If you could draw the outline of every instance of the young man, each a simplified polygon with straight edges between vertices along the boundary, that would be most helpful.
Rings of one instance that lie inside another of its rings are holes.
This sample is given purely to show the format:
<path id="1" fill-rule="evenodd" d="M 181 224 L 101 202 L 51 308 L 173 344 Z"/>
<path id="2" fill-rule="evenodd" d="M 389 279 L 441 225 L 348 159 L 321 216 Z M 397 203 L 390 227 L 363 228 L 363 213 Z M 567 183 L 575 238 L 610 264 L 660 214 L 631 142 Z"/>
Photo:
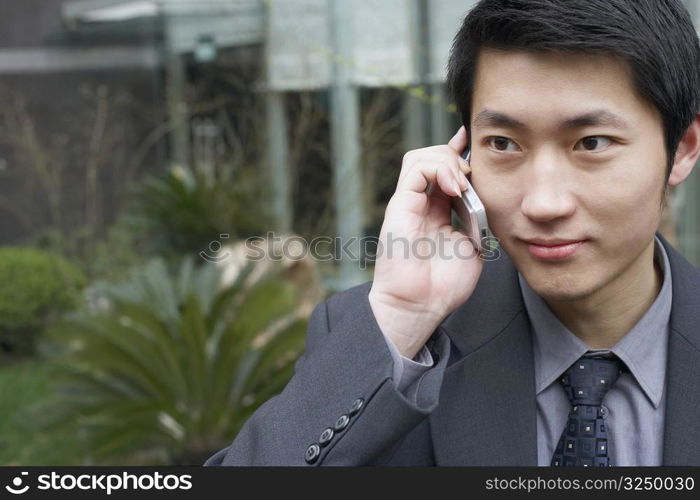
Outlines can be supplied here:
<path id="1" fill-rule="evenodd" d="M 446 145 L 411 151 L 405 156 L 397 188 L 388 205 L 380 237 L 386 250 L 377 259 L 373 281 L 335 295 L 315 308 L 309 327 L 306 351 L 286 389 L 257 410 L 230 446 L 211 457 L 206 465 L 653 465 L 700 465 L 700 428 L 696 425 L 700 394 L 700 273 L 657 233 L 666 187 L 680 185 L 692 171 L 700 152 L 699 88 L 700 49 L 693 25 L 680 0 L 483 0 L 469 13 L 455 38 L 447 80 L 466 126 Z M 491 230 L 500 242 L 501 258 L 488 261 L 470 257 L 469 244 L 450 226 L 450 200 L 466 188 L 465 173 L 485 205 Z M 437 242 L 441 236 L 455 244 L 452 255 L 387 249 L 390 241 Z M 470 144 L 470 164 L 459 154 Z"/>

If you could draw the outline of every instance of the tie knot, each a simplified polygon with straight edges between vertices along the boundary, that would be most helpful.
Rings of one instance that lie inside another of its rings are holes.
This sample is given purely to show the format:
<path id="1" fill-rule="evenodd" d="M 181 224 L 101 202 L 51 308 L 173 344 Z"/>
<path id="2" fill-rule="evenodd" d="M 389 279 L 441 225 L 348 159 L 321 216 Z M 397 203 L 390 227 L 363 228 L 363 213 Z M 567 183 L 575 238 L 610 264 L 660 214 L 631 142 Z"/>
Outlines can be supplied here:
<path id="1" fill-rule="evenodd" d="M 560 380 L 570 401 L 574 405 L 591 405 L 600 406 L 605 396 L 625 368 L 624 364 L 618 357 L 606 358 L 598 355 L 594 356 L 588 356 L 584 355 L 565 371 Z"/>

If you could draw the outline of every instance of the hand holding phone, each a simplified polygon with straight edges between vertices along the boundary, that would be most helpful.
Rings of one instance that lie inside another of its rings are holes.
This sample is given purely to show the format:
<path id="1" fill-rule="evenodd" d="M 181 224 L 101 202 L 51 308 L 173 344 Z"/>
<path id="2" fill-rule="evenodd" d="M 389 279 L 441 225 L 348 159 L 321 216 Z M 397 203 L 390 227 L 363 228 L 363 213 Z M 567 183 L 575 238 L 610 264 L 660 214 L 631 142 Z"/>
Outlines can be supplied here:
<path id="1" fill-rule="evenodd" d="M 487 228 L 482 204 L 478 200 L 465 175 L 469 170 L 459 154 L 468 146 L 468 134 L 463 126 L 447 144 L 412 150 L 404 155 L 396 189 L 387 206 L 378 242 L 383 250 L 376 255 L 372 285 L 368 295 L 369 304 L 380 329 L 402 355 L 410 359 L 424 346 L 442 320 L 470 297 L 478 281 L 484 262 L 478 248 L 481 243 L 481 227 Z M 464 232 L 452 225 L 452 204 L 476 232 L 473 238 L 464 238 Z"/>

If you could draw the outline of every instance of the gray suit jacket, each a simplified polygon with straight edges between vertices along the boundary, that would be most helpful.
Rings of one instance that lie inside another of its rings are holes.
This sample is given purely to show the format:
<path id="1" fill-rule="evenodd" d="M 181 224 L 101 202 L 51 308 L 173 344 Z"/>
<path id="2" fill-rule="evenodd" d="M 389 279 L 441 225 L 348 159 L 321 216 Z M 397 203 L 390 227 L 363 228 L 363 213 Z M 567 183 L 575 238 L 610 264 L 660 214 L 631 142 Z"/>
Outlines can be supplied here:
<path id="1" fill-rule="evenodd" d="M 295 374 L 283 392 L 265 403 L 253 414 L 231 445 L 209 458 L 205 465 L 309 465 L 305 458 L 308 447 L 318 441 L 323 429 L 333 426 L 341 415 L 347 415 L 355 399 L 363 399 L 361 410 L 350 416 L 348 425 L 323 446 L 312 465 L 428 465 L 537 466 L 535 379 L 530 325 L 518 286 L 516 270 L 503 251 L 500 259 L 486 263 L 472 297 L 444 320 L 428 343 L 437 359 L 436 365 L 422 377 L 419 401 L 412 403 L 393 387 L 392 358 L 366 298 L 372 282 L 338 293 L 316 307 L 309 323 L 305 353 L 297 362 Z M 700 396 L 700 271 L 683 258 L 661 235 L 657 234 L 668 252 L 673 280 L 673 293 L 668 356 L 665 428 L 658 431 L 664 433 L 663 465 L 700 465 L 700 428 L 697 424 Z"/>

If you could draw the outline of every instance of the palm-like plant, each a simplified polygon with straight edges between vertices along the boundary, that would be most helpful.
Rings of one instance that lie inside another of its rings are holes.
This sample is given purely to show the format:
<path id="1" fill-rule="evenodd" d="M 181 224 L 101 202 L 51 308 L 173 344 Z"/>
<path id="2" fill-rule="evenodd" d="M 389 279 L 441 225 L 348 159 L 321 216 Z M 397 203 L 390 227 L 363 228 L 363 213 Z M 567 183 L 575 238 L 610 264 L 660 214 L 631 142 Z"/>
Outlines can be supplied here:
<path id="1" fill-rule="evenodd" d="M 236 169 L 235 175 L 228 170 L 224 170 L 212 179 L 202 172 L 188 168 L 174 168 L 161 175 L 151 177 L 145 180 L 128 217 L 129 222 L 140 231 L 149 235 L 147 243 L 155 253 L 194 253 L 206 248 L 219 234 L 228 234 L 231 240 L 264 233 L 271 223 L 267 202 L 269 198 L 268 187 L 260 183 L 259 169 L 246 166 Z"/>
<path id="2" fill-rule="evenodd" d="M 298 286 L 277 271 L 251 281 L 253 264 L 248 263 L 231 284 L 221 288 L 221 269 L 211 264 L 196 269 L 191 260 L 184 261 L 176 276 L 170 276 L 163 261 L 156 260 L 134 274 L 127 283 L 117 286 L 103 286 L 98 292 L 93 311 L 68 318 L 51 330 L 45 349 L 58 364 L 56 400 L 50 402 L 52 417 L 45 422 L 64 433 L 71 429 L 83 436 L 90 451 L 86 463 L 153 463 L 200 464 L 214 451 L 228 444 L 252 412 L 265 400 L 281 391 L 293 372 L 294 363 L 303 348 L 307 319 L 299 306 L 303 296 Z"/>

